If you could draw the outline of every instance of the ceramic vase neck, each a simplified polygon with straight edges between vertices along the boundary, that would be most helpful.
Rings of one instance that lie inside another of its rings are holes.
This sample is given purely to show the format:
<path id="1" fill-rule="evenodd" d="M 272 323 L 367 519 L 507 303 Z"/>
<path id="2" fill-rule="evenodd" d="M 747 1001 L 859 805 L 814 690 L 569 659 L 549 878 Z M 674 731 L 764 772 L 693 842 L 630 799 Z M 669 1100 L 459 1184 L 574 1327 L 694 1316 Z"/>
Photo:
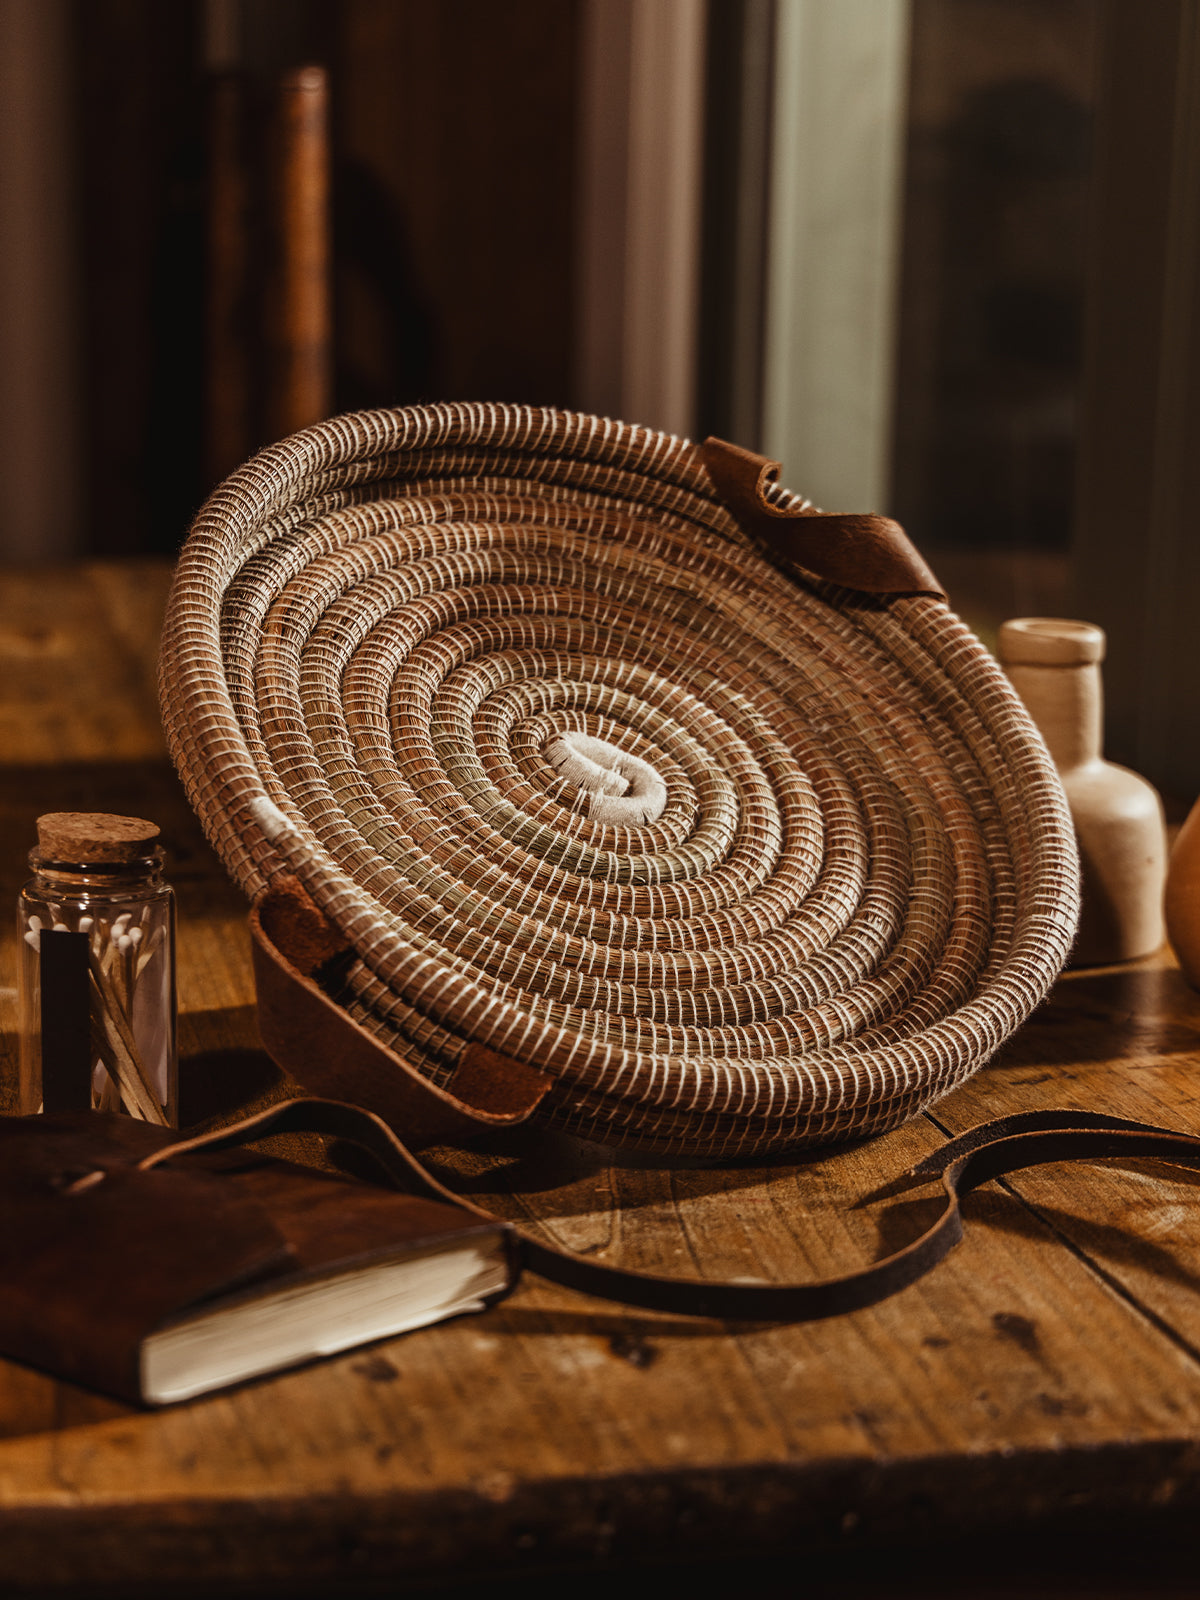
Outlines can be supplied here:
<path id="1" fill-rule="evenodd" d="M 1077 666 L 1025 666 L 1017 669 L 1020 675 L 1019 692 L 1046 742 L 1052 758 L 1062 772 L 1101 761 L 1103 746 L 1103 694 L 1099 664 L 1090 663 Z"/>
<path id="2" fill-rule="evenodd" d="M 1057 619 L 1020 619 L 1003 625 L 999 640 L 1000 656 L 1008 675 L 1043 736 L 1056 766 L 1064 773 L 1103 760 L 1103 694 L 1100 665 L 1104 652 L 1104 632 L 1093 625 Z"/>

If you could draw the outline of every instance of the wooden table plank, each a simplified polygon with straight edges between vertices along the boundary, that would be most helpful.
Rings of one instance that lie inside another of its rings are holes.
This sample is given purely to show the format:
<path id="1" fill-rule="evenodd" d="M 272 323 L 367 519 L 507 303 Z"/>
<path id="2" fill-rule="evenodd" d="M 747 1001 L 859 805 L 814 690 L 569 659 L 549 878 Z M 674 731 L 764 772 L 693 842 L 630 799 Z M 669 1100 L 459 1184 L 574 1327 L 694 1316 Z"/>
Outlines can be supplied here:
<path id="1" fill-rule="evenodd" d="M 164 747 L 158 723 L 154 685 L 157 625 L 166 597 L 171 568 L 159 560 L 122 565 L 7 571 L 4 576 L 3 616 L 0 620 L 0 743 L 6 765 L 57 765 L 65 761 L 109 763 L 161 759 Z"/>
<path id="2" fill-rule="evenodd" d="M 1194 1181 L 1146 1167 L 1130 1174 L 1061 1167 L 1022 1175 L 971 1197 L 965 1243 L 926 1280 L 883 1305 L 815 1325 L 755 1327 L 635 1313 L 527 1278 L 512 1298 L 484 1316 L 459 1320 L 158 1414 L 139 1414 L 10 1363 L 0 1363 L 0 1588 L 160 1583 L 252 1584 L 263 1593 L 339 1580 L 528 1570 L 540 1565 L 848 1549 L 922 1533 L 934 1539 L 1082 1516 L 1191 1515 L 1200 1496 L 1200 1375 L 1196 1354 Z M 440 1159 L 464 1191 L 603 1259 L 713 1273 L 803 1277 L 844 1270 L 915 1235 L 931 1216 L 927 1193 L 857 1209 L 855 1202 L 961 1127 L 1008 1110 L 1075 1102 L 1193 1126 L 1199 1001 L 1164 957 L 1118 972 L 1070 976 L 995 1065 L 905 1129 L 866 1144 L 766 1166 L 663 1163 L 546 1134 Z M 167 569 L 102 567 L 60 574 L 53 607 L 35 577 L 0 584 L 2 890 L 15 894 L 36 812 L 80 805 L 143 810 L 163 824 L 180 901 L 180 987 L 185 1116 L 195 1121 L 287 1092 L 255 1035 L 243 905 L 208 850 L 163 756 L 152 711 L 154 617 L 165 593 Z M 11 1083 L 12 989 L 0 1002 L 6 1082 Z M 13 699 L 34 681 L 37 717 L 23 717 Z M 0 953 L 12 973 L 14 932 L 0 921 Z"/>
<path id="3" fill-rule="evenodd" d="M 952 1134 L 1005 1112 L 1072 1106 L 1200 1133 L 1200 994 L 1188 986 L 1168 950 L 1158 955 L 1124 967 L 1074 971 L 1063 976 L 1048 1002 L 985 1070 L 933 1110 L 936 1120 Z M 1182 1348 L 1200 1352 L 1200 1172 L 1155 1162 L 1127 1164 L 1106 1161 L 1032 1170 L 1004 1179 L 1004 1188 L 1024 1201 L 1085 1260 L 1169 1331 Z"/>

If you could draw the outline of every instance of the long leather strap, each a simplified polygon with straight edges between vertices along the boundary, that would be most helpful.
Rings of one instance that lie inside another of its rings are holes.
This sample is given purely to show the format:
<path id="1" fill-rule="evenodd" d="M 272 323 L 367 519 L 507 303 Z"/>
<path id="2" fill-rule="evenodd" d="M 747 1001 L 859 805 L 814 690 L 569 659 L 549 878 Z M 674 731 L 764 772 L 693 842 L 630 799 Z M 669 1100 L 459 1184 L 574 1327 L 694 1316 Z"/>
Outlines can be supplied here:
<path id="1" fill-rule="evenodd" d="M 515 1229 L 523 1264 L 539 1275 L 582 1292 L 640 1308 L 729 1320 L 813 1321 L 877 1303 L 921 1278 L 955 1246 L 964 1234 L 959 1200 L 980 1184 L 1003 1174 L 1054 1161 L 1150 1157 L 1188 1165 L 1200 1164 L 1200 1138 L 1154 1125 L 1075 1110 L 1056 1110 L 1009 1116 L 975 1127 L 922 1160 L 893 1183 L 863 1199 L 877 1199 L 938 1177 L 946 1199 L 939 1217 L 918 1239 L 883 1259 L 842 1276 L 801 1283 L 727 1282 L 663 1276 L 604 1265 L 553 1247 Z M 442 1185 L 379 1117 L 351 1104 L 316 1098 L 287 1101 L 230 1126 L 161 1148 L 140 1164 L 145 1169 L 193 1151 L 246 1143 L 276 1132 L 314 1132 L 346 1140 L 370 1152 L 398 1185 L 448 1202 L 487 1220 L 500 1220 Z"/>

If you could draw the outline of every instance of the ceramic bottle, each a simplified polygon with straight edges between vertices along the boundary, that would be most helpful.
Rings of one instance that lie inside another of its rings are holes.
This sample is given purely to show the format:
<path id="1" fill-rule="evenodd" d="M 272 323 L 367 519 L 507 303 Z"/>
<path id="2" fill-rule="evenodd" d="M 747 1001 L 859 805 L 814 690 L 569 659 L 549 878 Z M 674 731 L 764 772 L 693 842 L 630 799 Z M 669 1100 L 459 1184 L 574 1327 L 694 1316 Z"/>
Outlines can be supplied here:
<path id="1" fill-rule="evenodd" d="M 1158 950 L 1165 937 L 1162 908 L 1166 865 L 1166 831 L 1162 805 L 1156 790 L 1138 774 L 1102 759 L 1103 700 L 1100 666 L 1105 654 L 1105 633 L 1094 624 L 1055 618 L 1019 618 L 1001 625 L 998 650 L 1002 665 L 1043 736 L 1063 782 L 1079 842 L 1083 880 L 1082 919 L 1071 963 L 1078 967 L 1130 960 Z"/>
<path id="2" fill-rule="evenodd" d="M 1196 802 L 1172 849 L 1168 870 L 1165 909 L 1167 935 L 1185 975 L 1193 986 L 1200 989 L 1200 801 Z"/>

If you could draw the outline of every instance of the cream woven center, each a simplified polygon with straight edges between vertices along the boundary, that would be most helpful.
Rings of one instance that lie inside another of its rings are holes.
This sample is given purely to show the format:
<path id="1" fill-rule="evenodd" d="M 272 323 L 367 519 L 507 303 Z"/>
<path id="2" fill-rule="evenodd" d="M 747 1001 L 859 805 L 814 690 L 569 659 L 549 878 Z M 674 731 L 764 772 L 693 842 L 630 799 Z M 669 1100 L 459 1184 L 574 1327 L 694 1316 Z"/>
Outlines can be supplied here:
<path id="1" fill-rule="evenodd" d="M 612 826 L 634 827 L 651 825 L 663 815 L 667 799 L 667 785 L 651 765 L 602 739 L 577 732 L 567 732 L 548 741 L 544 753 L 546 759 L 562 778 L 575 785 L 590 819 Z"/>

